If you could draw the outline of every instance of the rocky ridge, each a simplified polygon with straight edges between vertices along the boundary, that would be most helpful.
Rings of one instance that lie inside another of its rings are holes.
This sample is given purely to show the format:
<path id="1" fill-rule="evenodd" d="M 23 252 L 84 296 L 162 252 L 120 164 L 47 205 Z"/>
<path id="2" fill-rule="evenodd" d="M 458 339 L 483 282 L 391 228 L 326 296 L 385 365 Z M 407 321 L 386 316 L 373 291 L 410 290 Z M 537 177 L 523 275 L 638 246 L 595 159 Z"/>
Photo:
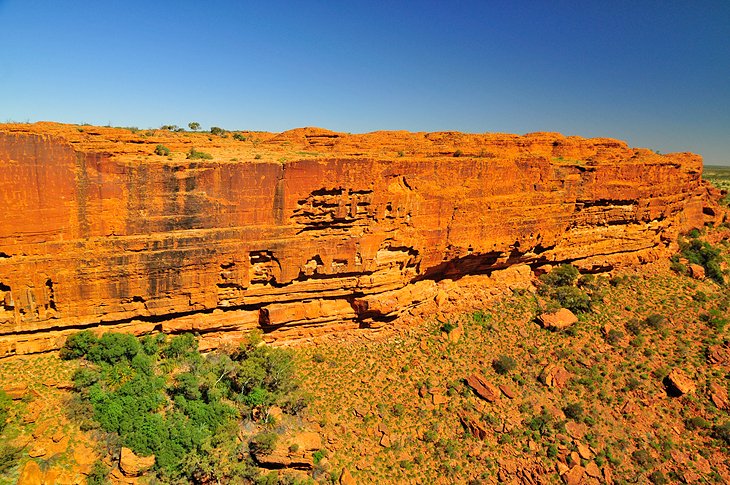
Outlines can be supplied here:
<path id="1" fill-rule="evenodd" d="M 116 329 L 135 333 L 192 331 L 200 333 L 204 348 L 233 342 L 250 329 L 261 328 L 268 340 L 288 341 L 339 330 L 378 326 L 426 302 L 432 303 L 469 276 L 506 274 L 529 278 L 532 269 L 568 261 L 589 272 L 652 261 L 673 251 L 677 233 L 718 218 L 717 192 L 701 180 L 702 158 L 688 153 L 661 155 L 606 138 L 583 139 L 546 132 L 526 135 L 386 132 L 352 135 L 307 127 L 282 133 L 238 132 L 238 137 L 39 123 L 0 125 L 0 200 L 5 209 L 0 215 L 0 357 L 59 349 L 68 333 L 82 328 Z M 186 159 L 191 147 L 210 154 L 212 159 Z M 169 156 L 154 155 L 158 143 L 172 150 Z"/>

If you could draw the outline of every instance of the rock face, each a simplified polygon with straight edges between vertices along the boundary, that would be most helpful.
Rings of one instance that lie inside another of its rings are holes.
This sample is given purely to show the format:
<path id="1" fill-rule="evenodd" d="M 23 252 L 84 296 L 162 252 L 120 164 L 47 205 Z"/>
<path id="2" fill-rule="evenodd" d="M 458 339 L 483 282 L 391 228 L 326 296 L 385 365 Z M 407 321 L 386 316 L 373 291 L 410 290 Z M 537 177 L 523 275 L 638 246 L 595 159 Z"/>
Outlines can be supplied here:
<path id="1" fill-rule="evenodd" d="M 717 214 L 716 193 L 701 181 L 702 159 L 690 153 L 661 155 L 611 139 L 584 139 L 547 133 L 525 135 L 381 132 L 354 136 L 311 128 L 276 134 L 243 132 L 237 139 L 193 133 L 147 132 L 41 123 L 30 125 L 0 125 L 0 349 L 0 356 L 58 349 L 71 329 L 102 328 L 141 333 L 156 331 L 194 331 L 202 334 L 205 347 L 221 345 L 248 329 L 262 328 L 268 340 L 297 338 L 385 321 L 438 295 L 437 281 L 490 272 L 519 264 L 535 267 L 569 261 L 585 269 L 598 270 L 650 261 L 670 251 L 677 231 L 699 226 Z M 211 154 L 213 159 L 187 160 L 184 154 L 192 147 Z M 157 143 L 173 151 L 169 157 L 153 155 Z"/>

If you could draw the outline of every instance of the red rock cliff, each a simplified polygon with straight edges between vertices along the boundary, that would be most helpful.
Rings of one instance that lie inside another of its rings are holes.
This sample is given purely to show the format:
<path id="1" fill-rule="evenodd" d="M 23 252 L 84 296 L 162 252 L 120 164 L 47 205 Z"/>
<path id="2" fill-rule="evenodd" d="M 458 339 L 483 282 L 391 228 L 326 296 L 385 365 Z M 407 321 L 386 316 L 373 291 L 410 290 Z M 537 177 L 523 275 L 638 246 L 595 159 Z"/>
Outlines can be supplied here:
<path id="1" fill-rule="evenodd" d="M 218 342 L 239 331 L 261 326 L 269 337 L 295 338 L 316 331 L 354 327 L 393 317 L 409 306 L 435 297 L 435 280 L 491 271 L 517 264 L 538 265 L 569 261 L 592 271 L 652 260 L 668 252 L 679 230 L 701 225 L 716 209 L 701 178 L 701 158 L 689 153 L 661 155 L 611 139 L 584 139 L 548 133 L 524 135 L 382 132 L 354 136 L 317 129 L 300 129 L 280 134 L 245 132 L 236 139 L 197 133 L 147 132 L 41 123 L 33 125 L 0 125 L 0 355 L 58 349 L 69 330 L 102 325 L 137 332 L 194 330 Z M 213 160 L 187 160 L 184 154 L 192 147 L 211 153 Z M 173 150 L 169 157 L 152 154 L 158 142 Z"/>

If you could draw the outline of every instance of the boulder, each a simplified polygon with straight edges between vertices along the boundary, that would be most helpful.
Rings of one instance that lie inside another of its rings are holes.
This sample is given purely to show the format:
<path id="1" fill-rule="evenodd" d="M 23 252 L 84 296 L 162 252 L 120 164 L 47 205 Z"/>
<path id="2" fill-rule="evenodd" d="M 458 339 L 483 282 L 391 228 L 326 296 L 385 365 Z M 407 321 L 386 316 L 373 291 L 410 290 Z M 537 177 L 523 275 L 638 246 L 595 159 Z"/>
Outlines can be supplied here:
<path id="1" fill-rule="evenodd" d="M 728 396 L 727 388 L 713 381 L 708 388 L 708 392 L 710 399 L 715 405 L 718 409 L 725 410 L 730 410 L 730 400 Z"/>
<path id="2" fill-rule="evenodd" d="M 695 279 L 702 280 L 704 280 L 706 277 L 705 269 L 701 266 L 696 264 L 690 264 L 689 267 L 690 276 Z"/>
<path id="3" fill-rule="evenodd" d="M 575 465 L 567 472 L 562 475 L 562 478 L 566 485 L 579 485 L 583 479 L 586 469 L 579 465 Z"/>
<path id="4" fill-rule="evenodd" d="M 557 331 L 565 330 L 574 324 L 578 322 L 578 318 L 568 309 L 562 308 L 552 313 L 543 313 L 538 317 L 538 321 L 542 327 L 550 330 Z"/>
<path id="5" fill-rule="evenodd" d="M 680 395 L 693 393 L 696 389 L 695 383 L 679 368 L 674 368 L 665 379 L 667 385 L 673 390 L 679 393 Z"/>
<path id="6" fill-rule="evenodd" d="M 17 485 L 39 485 L 43 483 L 43 474 L 37 462 L 32 459 L 25 464 L 21 470 Z"/>
<path id="7" fill-rule="evenodd" d="M 348 468 L 344 467 L 342 471 L 339 478 L 339 485 L 356 485 L 357 483 L 355 479 L 353 477 Z"/>
<path id="8" fill-rule="evenodd" d="M 461 423 L 468 432 L 473 436 L 478 439 L 483 440 L 487 437 L 488 433 L 487 429 L 482 423 L 483 421 L 476 418 L 464 412 L 459 413 L 459 418 Z"/>
<path id="9" fill-rule="evenodd" d="M 466 378 L 466 382 L 474 391 L 481 398 L 489 402 L 493 402 L 497 400 L 500 394 L 500 389 L 488 382 L 485 377 L 474 373 Z"/>
<path id="10" fill-rule="evenodd" d="M 119 467 L 126 477 L 136 477 L 140 476 L 150 469 L 155 463 L 155 457 L 154 455 L 143 457 L 137 456 L 130 448 L 122 447 L 120 456 Z"/>
<path id="11" fill-rule="evenodd" d="M 570 378 L 570 373 L 562 366 L 555 364 L 548 364 L 543 370 L 539 376 L 539 380 L 548 387 L 564 388 L 567 384 Z"/>

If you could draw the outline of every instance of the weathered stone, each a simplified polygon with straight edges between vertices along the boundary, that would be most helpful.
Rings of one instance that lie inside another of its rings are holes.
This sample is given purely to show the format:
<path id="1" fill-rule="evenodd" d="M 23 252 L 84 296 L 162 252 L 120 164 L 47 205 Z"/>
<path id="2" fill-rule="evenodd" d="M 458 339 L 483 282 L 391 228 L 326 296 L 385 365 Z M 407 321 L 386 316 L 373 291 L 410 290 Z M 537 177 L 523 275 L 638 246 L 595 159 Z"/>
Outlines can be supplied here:
<path id="1" fill-rule="evenodd" d="M 487 429 L 483 426 L 481 422 L 473 416 L 470 415 L 465 412 L 459 413 L 459 418 L 462 424 L 467 431 L 473 436 L 478 439 L 483 440 L 487 437 L 488 433 Z"/>
<path id="2" fill-rule="evenodd" d="M 583 479 L 585 472 L 585 468 L 579 465 L 577 465 L 572 467 L 569 471 L 562 475 L 562 478 L 566 485 L 579 485 Z"/>
<path id="3" fill-rule="evenodd" d="M 339 484 L 342 485 L 357 485 L 357 484 L 356 480 L 355 480 L 347 467 L 345 467 L 342 471 L 339 478 Z"/>
<path id="4" fill-rule="evenodd" d="M 725 365 L 730 364 L 730 347 L 717 344 L 709 347 L 707 353 L 707 359 L 710 364 L 717 365 Z"/>
<path id="5" fill-rule="evenodd" d="M 493 402 L 497 400 L 500 394 L 500 390 L 496 387 L 487 381 L 485 377 L 474 373 L 466 378 L 466 382 L 474 391 L 481 398 L 489 402 Z"/>
<path id="6" fill-rule="evenodd" d="M 680 394 L 687 394 L 692 393 L 697 389 L 695 384 L 680 368 L 674 368 L 669 374 L 666 379 L 669 386 Z"/>
<path id="7" fill-rule="evenodd" d="M 543 313 L 538 318 L 540 325 L 550 330 L 558 331 L 566 329 L 578 322 L 578 319 L 569 309 L 562 308 L 552 313 Z"/>
<path id="8" fill-rule="evenodd" d="M 590 450 L 588 446 L 582 443 L 577 443 L 577 449 L 579 454 L 581 458 L 588 460 L 592 459 L 594 455 L 593 454 Z"/>
<path id="9" fill-rule="evenodd" d="M 14 400 L 19 400 L 23 398 L 26 394 L 28 390 L 27 387 L 27 383 L 23 382 L 23 383 L 16 384 L 8 386 L 4 386 L 3 389 L 7 396 Z"/>
<path id="10" fill-rule="evenodd" d="M 138 456 L 130 449 L 122 446 L 120 456 L 119 467 L 125 476 L 136 477 L 143 474 L 155 464 L 155 455 L 143 457 Z"/>
<path id="11" fill-rule="evenodd" d="M 702 280 L 704 280 L 706 276 L 704 267 L 701 266 L 696 264 L 690 264 L 689 266 L 690 276 L 695 279 Z"/>
<path id="12" fill-rule="evenodd" d="M 460 339 L 463 333 L 463 331 L 462 327 L 458 326 L 451 330 L 448 334 L 448 338 L 449 342 L 453 343 L 457 343 Z"/>
<path id="13" fill-rule="evenodd" d="M 585 139 L 538 132 L 529 135 L 381 132 L 353 136 L 310 127 L 277 134 L 251 133 L 257 140 L 256 148 L 231 139 L 157 131 L 146 137 L 121 129 L 38 123 L 0 125 L 0 292 L 0 356 L 52 351 L 61 347 L 67 336 L 81 326 L 140 334 L 162 331 L 199 332 L 203 350 L 237 343 L 249 329 L 265 327 L 267 339 L 293 340 L 388 321 L 417 306 L 448 303 L 437 282 L 449 278 L 461 285 L 470 276 L 505 271 L 504 289 L 528 287 L 529 264 L 572 262 L 583 269 L 626 266 L 654 260 L 671 252 L 678 233 L 719 218 L 718 193 L 701 180 L 701 157 L 685 153 L 661 155 L 606 138 Z M 212 153 L 213 160 L 186 160 L 185 153 L 193 147 Z M 153 155 L 157 143 L 171 148 L 170 159 Z M 407 145 L 408 156 L 397 155 Z"/>
<path id="14" fill-rule="evenodd" d="M 43 483 L 43 474 L 37 462 L 32 459 L 25 464 L 21 470 L 17 485 L 39 485 Z"/>
<path id="15" fill-rule="evenodd" d="M 510 399 L 514 399 L 516 396 L 514 389 L 510 386 L 506 384 L 498 385 L 500 390 L 506 397 Z"/>
<path id="16" fill-rule="evenodd" d="M 715 405 L 718 409 L 725 410 L 730 410 L 730 400 L 728 396 L 727 388 L 713 381 L 708 388 L 708 393 L 711 400 Z"/>
<path id="17" fill-rule="evenodd" d="M 602 475 L 600 470 L 596 463 L 592 461 L 591 461 L 586 464 L 585 469 L 587 475 L 594 478 L 601 478 Z"/>
<path id="18" fill-rule="evenodd" d="M 543 370 L 539 376 L 539 380 L 544 384 L 550 387 L 564 388 L 569 380 L 570 379 L 570 375 L 565 368 L 556 364 L 548 364 Z"/>

